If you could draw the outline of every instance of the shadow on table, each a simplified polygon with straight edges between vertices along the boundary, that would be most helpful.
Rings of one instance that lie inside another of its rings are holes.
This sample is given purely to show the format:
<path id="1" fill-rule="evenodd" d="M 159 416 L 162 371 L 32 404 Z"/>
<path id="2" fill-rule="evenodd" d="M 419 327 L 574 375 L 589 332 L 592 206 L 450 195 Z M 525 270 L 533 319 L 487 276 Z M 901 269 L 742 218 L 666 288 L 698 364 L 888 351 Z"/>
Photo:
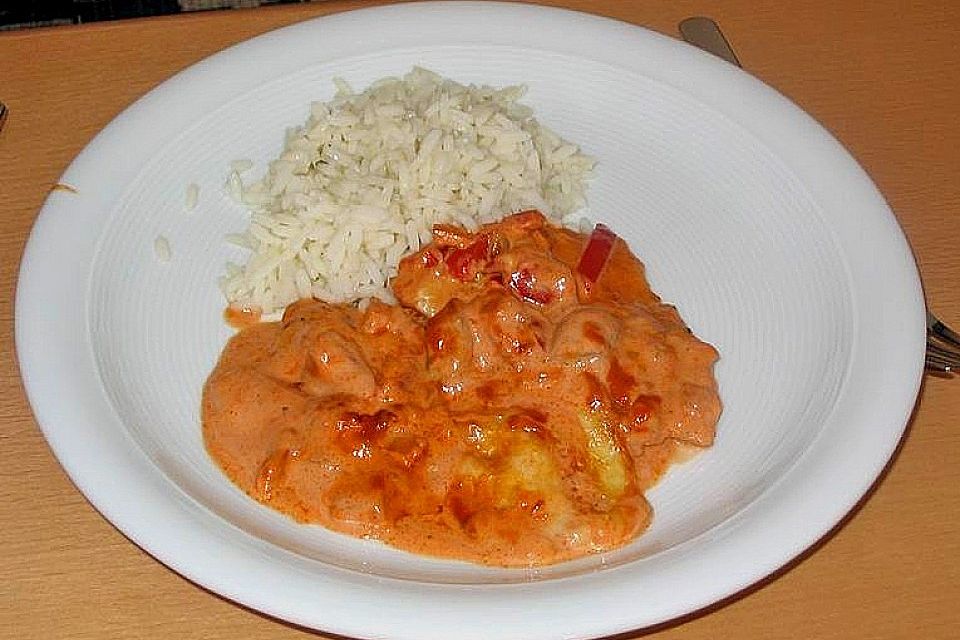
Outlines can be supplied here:
<path id="1" fill-rule="evenodd" d="M 159 16 L 187 12 L 236 8 L 250 8 L 268 5 L 308 2 L 313 0 L 10 0 L 0 3 L 0 31 L 40 27 L 48 27 L 111 20 Z"/>

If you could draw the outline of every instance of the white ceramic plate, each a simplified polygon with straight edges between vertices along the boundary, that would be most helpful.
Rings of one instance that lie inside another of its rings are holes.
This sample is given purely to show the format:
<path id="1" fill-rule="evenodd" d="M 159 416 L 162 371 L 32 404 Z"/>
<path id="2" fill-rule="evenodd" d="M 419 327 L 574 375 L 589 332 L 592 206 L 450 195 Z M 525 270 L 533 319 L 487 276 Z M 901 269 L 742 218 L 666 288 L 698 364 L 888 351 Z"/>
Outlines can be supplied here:
<path id="1" fill-rule="evenodd" d="M 61 179 L 77 192 L 57 191 L 45 202 L 25 252 L 17 294 L 16 336 L 23 377 L 39 423 L 64 467 L 90 502 L 133 541 L 184 576 L 229 598 L 292 622 L 350 636 L 430 639 L 435 638 L 577 638 L 616 633 L 661 622 L 703 607 L 764 577 L 814 543 L 850 510 L 879 474 L 899 441 L 917 394 L 924 352 L 923 303 L 915 265 L 896 220 L 867 176 L 832 137 L 794 105 L 747 74 L 679 42 L 626 24 L 575 13 L 518 5 L 447 3 L 371 9 L 322 18 L 271 33 L 225 51 L 173 77 L 120 115 L 80 154 Z M 716 370 L 725 406 L 715 447 L 672 473 L 651 493 L 656 522 L 636 543 L 612 553 L 538 570 L 501 570 L 427 559 L 295 523 L 253 502 L 228 483 L 204 452 L 197 418 L 201 386 L 228 335 L 216 282 L 225 260 L 238 257 L 220 238 L 245 226 L 245 214 L 221 192 L 229 161 L 247 156 L 262 166 L 280 150 L 284 128 L 304 121 L 310 100 L 331 98 L 334 75 L 359 88 L 384 75 L 402 74 L 417 63 L 463 82 L 526 85 L 540 119 L 600 159 L 590 194 L 591 215 L 621 233 L 647 264 L 652 284 L 723 357 Z M 172 260 L 162 264 L 152 250 L 158 234 L 170 239 Z M 197 210 L 185 211 L 185 186 L 193 181 L 202 186 Z"/>

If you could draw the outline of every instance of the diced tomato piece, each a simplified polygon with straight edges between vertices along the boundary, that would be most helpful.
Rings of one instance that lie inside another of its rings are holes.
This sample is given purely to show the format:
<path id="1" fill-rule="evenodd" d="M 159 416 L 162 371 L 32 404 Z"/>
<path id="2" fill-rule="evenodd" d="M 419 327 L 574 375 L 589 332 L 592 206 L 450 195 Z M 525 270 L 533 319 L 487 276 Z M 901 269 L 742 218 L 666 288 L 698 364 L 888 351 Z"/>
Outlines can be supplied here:
<path id="1" fill-rule="evenodd" d="M 444 261 L 453 276 L 463 281 L 469 280 L 477 270 L 472 267 L 478 263 L 486 263 L 489 258 L 490 241 L 486 235 L 480 235 L 474 242 L 463 248 L 453 250 L 445 257 Z"/>
<path id="2" fill-rule="evenodd" d="M 618 236 L 603 223 L 596 225 L 581 256 L 576 270 L 591 283 L 595 283 L 599 278 L 610 257 Z"/>
<path id="3" fill-rule="evenodd" d="M 528 269 L 521 269 L 511 274 L 510 279 L 510 286 L 520 297 L 528 301 L 543 305 L 550 303 L 553 299 L 553 292 L 546 290 L 536 288 L 537 281 L 536 276 Z"/>

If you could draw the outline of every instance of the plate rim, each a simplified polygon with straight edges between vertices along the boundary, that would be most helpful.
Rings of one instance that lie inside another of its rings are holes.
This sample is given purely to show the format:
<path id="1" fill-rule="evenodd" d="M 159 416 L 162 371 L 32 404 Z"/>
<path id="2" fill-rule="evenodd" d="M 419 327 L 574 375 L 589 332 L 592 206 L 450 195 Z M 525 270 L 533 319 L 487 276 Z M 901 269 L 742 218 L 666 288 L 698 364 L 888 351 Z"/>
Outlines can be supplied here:
<path id="1" fill-rule="evenodd" d="M 783 566 L 826 535 L 866 494 L 893 455 L 906 427 L 920 387 L 925 329 L 922 292 L 915 262 L 898 223 L 867 174 L 829 133 L 786 98 L 748 74 L 683 43 L 640 26 L 566 9 L 488 2 L 436 2 L 373 7 L 323 16 L 271 31 L 214 54 L 166 80 L 123 111 L 84 148 L 60 178 L 69 185 L 97 156 L 98 150 L 123 136 L 169 95 L 202 80 L 203 74 L 232 60 L 318 28 L 363 28 L 365 21 L 432 14 L 448 20 L 468 15 L 506 20 L 536 18 L 637 39 L 638 46 L 670 52 L 678 62 L 676 70 L 666 72 L 671 86 L 692 90 L 682 74 L 694 69 L 703 72 L 696 90 L 709 93 L 740 86 L 756 101 L 752 109 L 799 127 L 809 139 L 808 157 L 798 154 L 790 168 L 812 171 L 810 164 L 829 155 L 836 165 L 827 168 L 846 176 L 873 215 L 874 233 L 883 235 L 891 249 L 888 266 L 901 276 L 895 284 L 913 304 L 896 319 L 906 335 L 901 344 L 888 346 L 899 355 L 903 377 L 898 385 L 887 376 L 874 380 L 878 388 L 893 394 L 885 439 L 873 443 L 868 463 L 856 469 L 866 474 L 827 509 L 807 506 L 798 491 L 829 487 L 835 474 L 790 487 L 783 486 L 815 449 L 815 441 L 776 484 L 738 514 L 718 526 L 712 542 L 714 554 L 762 556 L 749 571 L 732 572 L 710 588 L 690 591 L 689 585 L 676 584 L 676 576 L 660 576 L 679 596 L 644 616 L 612 606 L 614 599 L 621 605 L 632 595 L 622 567 L 555 581 L 605 593 L 612 598 L 578 619 L 563 618 L 567 626 L 555 634 L 551 623 L 577 604 L 577 597 L 560 597 L 546 582 L 481 588 L 418 584 L 422 603 L 444 596 L 450 610 L 399 628 L 389 622 L 410 611 L 385 597 L 400 594 L 410 602 L 417 595 L 392 580 L 336 574 L 352 596 L 371 596 L 375 604 L 367 610 L 389 613 L 386 624 L 372 616 L 334 610 L 335 604 L 327 605 L 320 618 L 281 589 L 266 596 L 237 575 L 239 565 L 269 585 L 297 569 L 292 565 L 266 566 L 261 541 L 247 540 L 240 548 L 225 537 L 232 525 L 204 529 L 203 509 L 181 494 L 163 508 L 198 527 L 190 536 L 218 548 L 217 558 L 186 553 L 148 528 L 141 519 L 155 519 L 145 507 L 130 508 L 136 482 L 107 496 L 102 490 L 105 470 L 90 467 L 98 460 L 90 454 L 107 452 L 122 467 L 143 465 L 139 452 L 101 442 L 105 450 L 80 456 L 68 434 L 73 416 L 50 402 L 82 401 L 58 385 L 60 379 L 50 367 L 48 340 L 57 323 L 43 317 L 41 263 L 50 254 L 49 239 L 60 234 L 57 217 L 72 206 L 72 194 L 50 193 L 32 228 L 22 258 L 15 301 L 15 343 L 24 386 L 42 433 L 71 479 L 96 509 L 130 540 L 186 578 L 245 605 L 291 622 L 352 637 L 445 638 L 444 630 L 462 615 L 479 624 L 485 606 L 504 613 L 507 624 L 479 629 L 463 629 L 465 637 L 503 638 L 596 637 L 647 627 L 696 611 L 743 590 Z M 761 506 L 768 508 L 764 520 L 795 521 L 802 515 L 810 524 L 786 546 L 771 551 L 746 519 Z M 871 365 L 870 354 L 864 354 L 856 334 L 850 369 Z M 85 309 L 76 317 L 66 313 L 61 319 L 78 319 L 69 336 L 88 335 Z M 859 332 L 875 327 L 865 309 L 853 309 Z M 149 477 L 142 490 L 163 497 L 164 478 Z M 544 619 L 534 624 L 526 615 L 533 606 Z M 613 593 L 604 582 L 613 576 L 621 582 Z M 224 559 L 236 564 L 224 571 Z M 323 594 L 334 602 L 336 593 Z"/>

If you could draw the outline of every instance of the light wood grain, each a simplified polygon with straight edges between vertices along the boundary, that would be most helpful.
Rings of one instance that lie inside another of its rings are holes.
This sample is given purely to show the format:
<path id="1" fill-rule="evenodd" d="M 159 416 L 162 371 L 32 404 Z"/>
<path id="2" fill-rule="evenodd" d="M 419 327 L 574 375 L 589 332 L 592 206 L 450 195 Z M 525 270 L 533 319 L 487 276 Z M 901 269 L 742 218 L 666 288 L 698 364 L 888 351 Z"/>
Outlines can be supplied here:
<path id="1" fill-rule="evenodd" d="M 0 638 L 140 638 L 271 639 L 308 637 L 312 634 L 238 607 L 184 580 L 139 550 L 101 518 L 69 482 L 43 441 L 22 391 L 13 348 L 13 299 L 20 254 L 43 197 L 75 154 L 124 107 L 175 72 L 232 43 L 285 24 L 370 3 L 330 2 L 0 34 L 0 97 L 12 110 L 0 140 L 0 420 Z M 796 101 L 836 134 L 873 177 L 893 207 L 915 251 L 931 306 L 947 321 L 960 326 L 960 72 L 960 2 L 884 0 L 867 2 L 740 0 L 566 0 L 551 3 L 618 18 L 674 35 L 678 21 L 694 14 L 717 18 L 746 68 Z M 655 638 L 782 638 L 787 639 L 956 638 L 960 613 L 960 380 L 927 379 L 908 433 L 897 457 L 868 500 L 832 535 L 770 581 L 708 611 L 652 631 Z"/>

